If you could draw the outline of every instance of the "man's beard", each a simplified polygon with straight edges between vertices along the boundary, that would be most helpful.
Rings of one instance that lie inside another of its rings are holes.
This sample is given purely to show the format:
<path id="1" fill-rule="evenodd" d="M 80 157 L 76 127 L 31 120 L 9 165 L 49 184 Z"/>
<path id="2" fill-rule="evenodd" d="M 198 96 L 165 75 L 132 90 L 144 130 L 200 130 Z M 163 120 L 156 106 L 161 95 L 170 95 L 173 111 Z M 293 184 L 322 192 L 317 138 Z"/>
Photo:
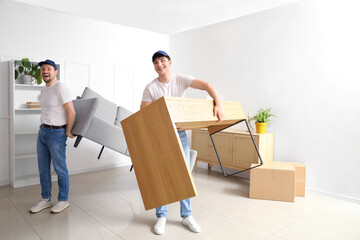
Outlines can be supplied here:
<path id="1" fill-rule="evenodd" d="M 47 83 L 52 82 L 55 78 L 54 76 L 53 78 L 49 78 L 49 80 L 45 80 L 43 77 L 44 82 Z"/>

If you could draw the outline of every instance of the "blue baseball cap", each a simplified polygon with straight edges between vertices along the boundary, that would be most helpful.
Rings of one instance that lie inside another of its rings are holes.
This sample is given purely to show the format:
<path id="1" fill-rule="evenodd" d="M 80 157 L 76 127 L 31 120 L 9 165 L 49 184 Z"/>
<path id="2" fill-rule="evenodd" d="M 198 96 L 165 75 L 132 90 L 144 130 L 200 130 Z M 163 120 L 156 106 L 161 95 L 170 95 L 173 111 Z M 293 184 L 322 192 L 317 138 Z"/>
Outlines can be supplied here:
<path id="1" fill-rule="evenodd" d="M 46 60 L 38 63 L 38 64 L 40 67 L 44 64 L 48 64 L 53 66 L 56 71 L 57 69 L 57 67 L 54 61 L 48 59 Z"/>
<path id="2" fill-rule="evenodd" d="M 152 61 L 154 62 L 154 60 L 160 57 L 164 56 L 168 58 L 170 60 L 171 60 L 170 56 L 164 51 L 160 50 L 156 52 L 155 52 L 152 57 Z"/>

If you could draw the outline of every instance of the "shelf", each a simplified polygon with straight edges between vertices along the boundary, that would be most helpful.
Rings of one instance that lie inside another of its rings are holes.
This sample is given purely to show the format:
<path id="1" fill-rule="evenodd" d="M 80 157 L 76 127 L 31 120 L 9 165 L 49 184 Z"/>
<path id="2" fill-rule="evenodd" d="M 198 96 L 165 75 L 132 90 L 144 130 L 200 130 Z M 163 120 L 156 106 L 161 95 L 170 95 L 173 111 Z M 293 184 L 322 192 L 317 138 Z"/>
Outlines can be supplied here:
<path id="1" fill-rule="evenodd" d="M 19 80 L 15 80 L 15 69 L 14 60 L 9 61 L 9 62 L 9 122 L 10 148 L 9 175 L 10 185 L 14 188 L 32 185 L 39 184 L 39 178 L 37 164 L 36 142 L 40 121 L 41 108 L 33 108 L 29 108 L 27 102 L 40 102 L 41 91 L 46 87 L 45 81 L 40 85 L 21 84 Z M 52 179 L 55 180 L 57 179 L 56 175 L 52 172 Z M 35 104 L 29 106 L 34 107 Z M 60 69 L 60 64 L 57 68 Z"/>
<path id="2" fill-rule="evenodd" d="M 16 108 L 15 111 L 41 111 L 41 108 Z"/>
<path id="3" fill-rule="evenodd" d="M 15 86 L 15 88 L 27 88 L 27 89 L 31 88 L 29 89 L 33 88 L 37 89 L 41 88 L 40 89 L 44 87 L 43 85 L 37 85 L 21 84 L 14 84 Z"/>
<path id="4" fill-rule="evenodd" d="M 22 159 L 33 158 L 37 158 L 37 154 L 35 153 L 31 154 L 29 154 L 15 155 L 15 159 Z"/>
<path id="5" fill-rule="evenodd" d="M 15 134 L 16 136 L 27 135 L 33 135 L 38 134 L 38 131 L 34 131 L 30 132 L 16 132 Z"/>

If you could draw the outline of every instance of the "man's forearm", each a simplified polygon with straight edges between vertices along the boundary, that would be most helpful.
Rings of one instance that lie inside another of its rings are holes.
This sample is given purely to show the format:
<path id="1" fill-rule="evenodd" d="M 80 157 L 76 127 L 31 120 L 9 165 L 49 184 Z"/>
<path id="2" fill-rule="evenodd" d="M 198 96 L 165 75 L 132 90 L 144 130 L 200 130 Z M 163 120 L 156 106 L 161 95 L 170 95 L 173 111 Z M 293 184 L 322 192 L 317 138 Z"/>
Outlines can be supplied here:
<path id="1" fill-rule="evenodd" d="M 218 122 L 222 122 L 224 119 L 224 115 L 222 107 L 222 104 L 219 96 L 217 93 L 216 89 L 209 83 L 208 82 L 206 89 L 206 90 L 208 93 L 213 99 L 215 104 L 214 107 L 214 116 L 217 116 L 218 118 Z"/>
<path id="2" fill-rule="evenodd" d="M 67 125 L 66 130 L 66 134 L 67 136 L 72 138 L 74 137 L 71 133 L 71 131 L 73 127 L 75 120 L 76 113 L 74 109 L 72 101 L 69 102 L 65 104 L 64 103 L 64 107 L 66 114 L 66 121 Z"/>
<path id="3" fill-rule="evenodd" d="M 215 103 L 215 105 L 220 107 L 222 106 L 220 98 L 217 93 L 216 89 L 210 84 L 208 84 L 208 86 L 206 90 L 208 93 L 213 99 Z"/>
<path id="4" fill-rule="evenodd" d="M 67 122 L 66 131 L 69 133 L 71 133 L 71 131 L 73 127 L 75 120 L 76 112 L 71 112 L 73 113 L 68 113 L 67 116 Z"/>

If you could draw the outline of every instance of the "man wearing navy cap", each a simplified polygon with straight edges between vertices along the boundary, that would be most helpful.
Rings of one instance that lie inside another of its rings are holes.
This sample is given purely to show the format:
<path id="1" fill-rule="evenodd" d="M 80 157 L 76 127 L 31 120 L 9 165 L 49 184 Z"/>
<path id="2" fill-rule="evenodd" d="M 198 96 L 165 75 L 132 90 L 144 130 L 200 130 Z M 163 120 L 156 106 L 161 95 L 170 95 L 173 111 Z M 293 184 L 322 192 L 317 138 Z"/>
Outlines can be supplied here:
<path id="1" fill-rule="evenodd" d="M 52 183 L 50 166 L 52 161 L 58 180 L 59 191 L 57 204 L 51 208 L 51 213 L 59 213 L 69 206 L 68 198 L 69 188 L 69 179 L 68 170 L 66 164 L 66 145 L 67 137 L 74 138 L 71 132 L 75 119 L 75 112 L 70 91 L 64 84 L 57 79 L 58 70 L 54 61 L 48 59 L 39 63 L 41 70 L 41 75 L 46 85 L 41 91 L 40 103 L 41 107 L 40 127 L 37 142 L 38 167 L 40 176 L 41 192 L 42 199 L 33 207 L 30 210 L 31 213 L 36 213 L 52 206 L 51 199 L 51 187 Z"/>
<path id="2" fill-rule="evenodd" d="M 144 90 L 140 109 L 144 108 L 163 96 L 184 97 L 185 92 L 188 87 L 207 91 L 210 96 L 214 99 L 215 105 L 213 111 L 214 116 L 218 117 L 219 121 L 223 121 L 224 116 L 220 99 L 214 87 L 209 83 L 198 79 L 190 75 L 171 73 L 170 68 L 172 64 L 170 56 L 165 51 L 157 51 L 152 55 L 152 60 L 156 72 L 158 73 L 158 77 L 148 84 Z M 191 205 L 190 199 L 187 199 L 180 201 L 180 213 L 182 218 L 181 222 L 185 225 L 192 231 L 197 233 L 201 232 L 201 227 L 196 222 L 192 216 Z M 163 206 L 156 208 L 157 221 L 154 227 L 154 233 L 160 235 L 165 232 L 165 228 L 167 211 L 167 206 Z M 178 133 L 189 165 L 190 158 L 190 149 L 185 131 L 179 131 Z"/>

